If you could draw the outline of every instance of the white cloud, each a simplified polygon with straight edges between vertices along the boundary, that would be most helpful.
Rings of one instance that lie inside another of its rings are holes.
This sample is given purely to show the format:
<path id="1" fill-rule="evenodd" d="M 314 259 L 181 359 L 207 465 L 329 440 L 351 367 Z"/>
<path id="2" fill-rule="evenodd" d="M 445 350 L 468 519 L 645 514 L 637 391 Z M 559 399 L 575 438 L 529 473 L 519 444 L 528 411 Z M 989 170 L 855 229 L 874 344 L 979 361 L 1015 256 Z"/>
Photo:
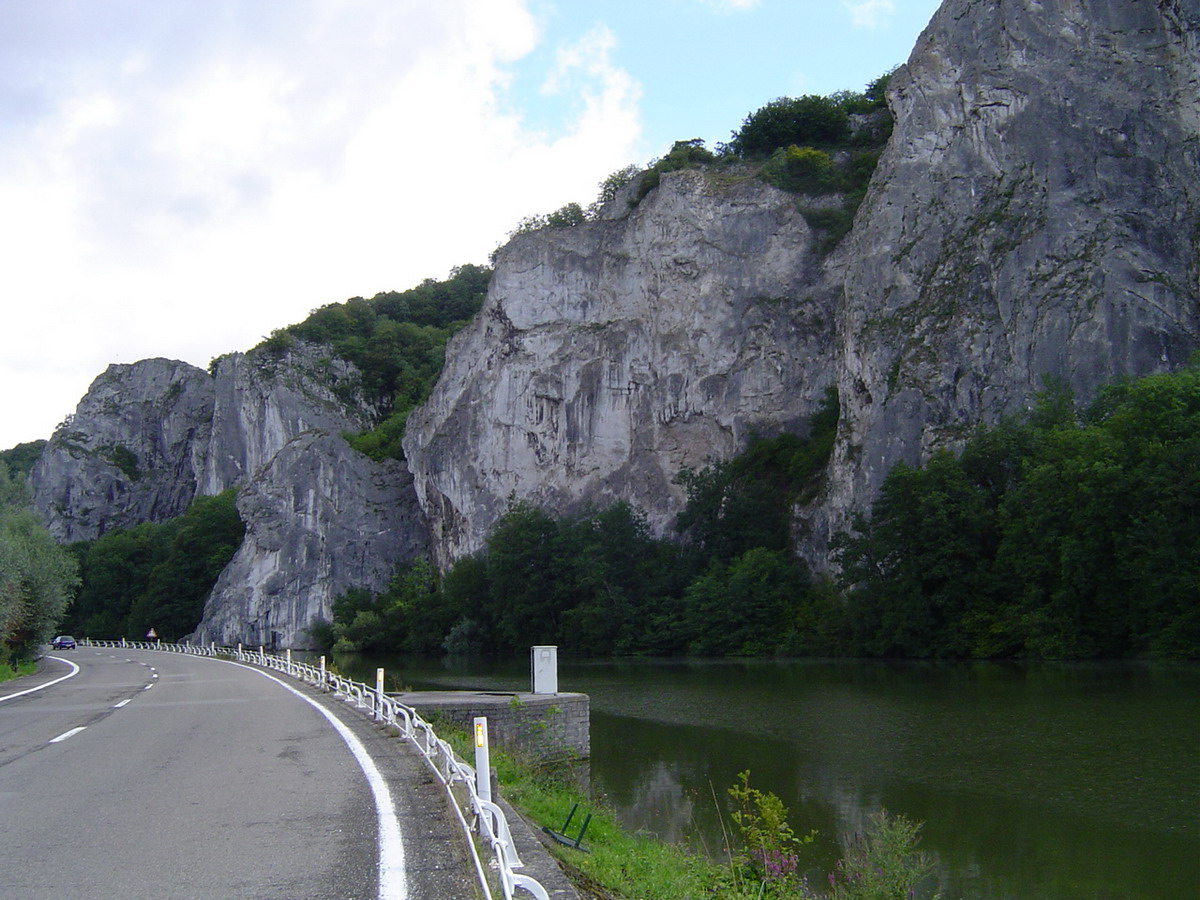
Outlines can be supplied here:
<path id="1" fill-rule="evenodd" d="M 857 27 L 875 28 L 882 24 L 882 19 L 894 13 L 894 0 L 860 0 L 856 3 L 849 0 L 842 0 L 842 6 L 850 13 L 852 22 Z"/>
<path id="2" fill-rule="evenodd" d="M 286 4 L 240 0 L 164 4 L 156 0 L 125 0 L 108 19 L 84 5 L 53 0 L 14 0 L 0 17 L 0 79 L 0 243 L 6 249 L 0 284 L 6 312 L 0 343 L 0 390 L 3 394 L 0 448 L 49 434 L 106 364 L 165 354 L 204 366 L 213 355 L 249 347 L 272 329 L 299 320 L 314 306 L 441 277 L 456 263 L 481 262 L 522 216 L 593 198 L 598 178 L 633 159 L 639 137 L 638 84 L 611 62 L 612 35 L 596 31 L 560 53 L 553 80 L 578 101 L 573 120 L 556 134 L 533 134 L 512 111 L 507 65 L 531 52 L 540 36 L 523 0 L 453 0 L 376 3 L 365 0 L 308 0 Z"/>

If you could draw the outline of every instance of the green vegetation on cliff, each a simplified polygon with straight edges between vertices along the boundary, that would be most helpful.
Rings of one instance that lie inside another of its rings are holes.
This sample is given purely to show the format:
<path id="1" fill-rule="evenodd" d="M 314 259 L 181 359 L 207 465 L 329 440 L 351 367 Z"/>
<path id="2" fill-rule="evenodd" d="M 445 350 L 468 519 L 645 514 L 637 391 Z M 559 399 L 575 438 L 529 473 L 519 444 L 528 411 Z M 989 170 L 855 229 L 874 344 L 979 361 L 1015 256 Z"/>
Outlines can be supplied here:
<path id="1" fill-rule="evenodd" d="M 407 414 L 427 397 L 443 366 L 446 341 L 481 308 L 492 270 L 467 264 L 454 269 L 446 281 L 427 280 L 407 291 L 379 293 L 369 300 L 359 297 L 323 306 L 311 313 L 303 322 L 275 331 L 260 347 L 283 352 L 294 339 L 330 345 L 336 355 L 354 364 L 362 374 L 364 393 L 380 410 L 380 419 L 372 430 L 349 438 L 355 448 L 375 459 L 402 458 L 400 443 Z"/>
<path id="2" fill-rule="evenodd" d="M 614 198 L 621 187 L 637 179 L 638 185 L 631 202 L 638 203 L 659 185 L 663 173 L 695 168 L 712 168 L 745 177 L 757 177 L 798 197 L 797 202 L 809 225 L 824 235 L 823 249 L 831 249 L 848 231 L 892 129 L 893 119 L 884 95 L 891 76 L 890 71 L 871 82 L 863 92 L 841 91 L 828 96 L 779 97 L 746 117 L 740 129 L 733 132 L 731 141 L 709 151 L 702 139 L 677 140 L 665 156 L 651 161 L 643 172 L 633 165 L 612 174 L 602 183 L 599 198 L 586 208 L 572 202 L 548 214 L 528 217 L 520 222 L 514 233 L 579 225 L 596 219 L 603 204 Z M 835 196 L 835 202 L 813 200 Z"/>
<path id="3" fill-rule="evenodd" d="M 18 479 L 27 476 L 42 453 L 47 443 L 46 439 L 18 444 L 8 450 L 0 451 L 0 465 L 7 465 L 11 477 Z"/>

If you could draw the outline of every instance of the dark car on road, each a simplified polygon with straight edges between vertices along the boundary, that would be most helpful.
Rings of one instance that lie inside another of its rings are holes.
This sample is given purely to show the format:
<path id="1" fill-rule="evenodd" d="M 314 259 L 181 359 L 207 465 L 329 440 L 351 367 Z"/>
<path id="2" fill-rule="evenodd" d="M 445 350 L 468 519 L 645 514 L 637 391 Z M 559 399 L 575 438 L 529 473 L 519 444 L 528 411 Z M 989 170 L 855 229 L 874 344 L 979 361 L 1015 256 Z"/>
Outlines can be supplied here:
<path id="1" fill-rule="evenodd" d="M 77 645 L 75 638 L 69 635 L 61 635 L 54 638 L 51 643 L 51 647 L 57 650 L 72 649 L 76 649 Z"/>

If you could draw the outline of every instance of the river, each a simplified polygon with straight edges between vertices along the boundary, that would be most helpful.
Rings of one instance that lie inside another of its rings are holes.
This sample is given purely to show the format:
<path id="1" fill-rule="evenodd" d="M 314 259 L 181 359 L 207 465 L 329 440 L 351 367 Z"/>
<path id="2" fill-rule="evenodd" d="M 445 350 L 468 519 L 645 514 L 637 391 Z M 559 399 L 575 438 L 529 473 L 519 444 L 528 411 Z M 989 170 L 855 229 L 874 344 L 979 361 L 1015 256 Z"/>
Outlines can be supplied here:
<path id="1" fill-rule="evenodd" d="M 818 831 L 808 864 L 814 872 L 828 870 L 845 840 L 879 807 L 924 822 L 922 848 L 934 856 L 945 900 L 1196 900 L 1200 895 L 1200 665 L 1133 663 L 905 663 L 841 661 L 560 660 L 559 687 L 591 695 L 591 787 L 630 825 L 719 857 L 723 846 L 717 809 L 741 770 L 751 770 L 751 785 L 780 795 L 797 832 Z M 344 671 L 373 684 L 375 666 L 384 666 L 394 687 L 528 690 L 529 662 L 348 657 L 339 661 Z"/>

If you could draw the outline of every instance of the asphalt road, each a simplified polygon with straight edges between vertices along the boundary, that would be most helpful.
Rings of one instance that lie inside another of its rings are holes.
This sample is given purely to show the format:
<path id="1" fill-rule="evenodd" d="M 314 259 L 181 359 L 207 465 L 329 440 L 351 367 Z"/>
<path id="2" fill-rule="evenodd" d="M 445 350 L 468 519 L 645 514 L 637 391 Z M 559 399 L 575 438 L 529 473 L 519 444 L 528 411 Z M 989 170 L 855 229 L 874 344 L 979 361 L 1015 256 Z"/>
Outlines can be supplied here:
<path id="1" fill-rule="evenodd" d="M 464 840 L 456 831 L 442 791 L 415 752 L 336 700 L 292 681 L 224 661 L 168 653 L 83 648 L 55 653 L 38 675 L 0 685 L 0 899 L 117 898 L 156 900 L 380 900 L 398 898 L 473 898 Z M 394 818 L 375 801 L 388 793 Z"/>

